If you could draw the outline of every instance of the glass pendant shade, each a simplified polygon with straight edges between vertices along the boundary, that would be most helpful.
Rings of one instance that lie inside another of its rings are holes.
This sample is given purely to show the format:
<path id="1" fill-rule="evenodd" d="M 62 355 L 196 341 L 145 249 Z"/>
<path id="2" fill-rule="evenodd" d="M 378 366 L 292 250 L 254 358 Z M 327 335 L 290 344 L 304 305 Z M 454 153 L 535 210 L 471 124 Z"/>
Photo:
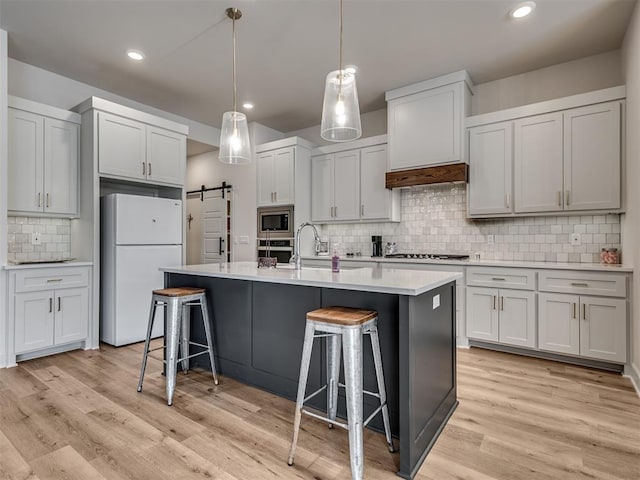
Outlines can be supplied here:
<path id="1" fill-rule="evenodd" d="M 356 84 L 355 74 L 344 70 L 336 70 L 327 75 L 326 80 L 321 127 L 321 137 L 327 141 L 338 142 L 344 142 L 358 139 L 362 133 L 359 105 Z"/>
<path id="2" fill-rule="evenodd" d="M 247 119 L 245 114 L 238 112 L 231 111 L 224 113 L 221 130 L 219 153 L 219 161 L 228 164 L 243 164 L 251 162 L 252 158 Z"/>

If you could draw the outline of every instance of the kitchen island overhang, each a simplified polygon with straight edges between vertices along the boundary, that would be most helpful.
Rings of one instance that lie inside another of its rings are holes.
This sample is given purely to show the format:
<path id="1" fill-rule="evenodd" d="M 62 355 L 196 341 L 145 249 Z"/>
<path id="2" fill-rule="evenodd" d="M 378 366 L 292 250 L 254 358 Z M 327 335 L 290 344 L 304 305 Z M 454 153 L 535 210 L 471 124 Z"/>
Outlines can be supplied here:
<path id="1" fill-rule="evenodd" d="M 183 266 L 163 268 L 166 287 L 190 286 L 206 288 L 211 315 L 218 370 L 224 375 L 290 399 L 295 400 L 307 311 L 337 305 L 377 310 L 379 317 L 378 324 L 392 430 L 400 442 L 399 477 L 413 478 L 456 406 L 455 341 L 455 281 L 462 275 L 454 272 L 431 272 L 381 268 L 362 268 L 332 273 L 329 269 L 304 268 L 298 271 L 288 268 L 258 269 L 253 262 Z M 325 349 L 315 346 L 307 385 L 310 390 L 319 388 L 324 382 L 326 367 Z M 363 372 L 365 390 L 376 391 L 376 380 L 370 345 L 365 341 Z M 199 318 L 191 318 L 191 338 L 201 342 L 205 336 Z M 376 402 L 365 399 L 365 417 L 377 407 Z M 326 398 L 317 396 L 313 406 L 324 410 Z M 345 417 L 345 400 L 341 394 L 339 401 L 339 416 Z M 195 365 L 210 369 L 209 361 L 202 356 Z M 369 426 L 380 431 L 382 425 L 377 417 Z"/>

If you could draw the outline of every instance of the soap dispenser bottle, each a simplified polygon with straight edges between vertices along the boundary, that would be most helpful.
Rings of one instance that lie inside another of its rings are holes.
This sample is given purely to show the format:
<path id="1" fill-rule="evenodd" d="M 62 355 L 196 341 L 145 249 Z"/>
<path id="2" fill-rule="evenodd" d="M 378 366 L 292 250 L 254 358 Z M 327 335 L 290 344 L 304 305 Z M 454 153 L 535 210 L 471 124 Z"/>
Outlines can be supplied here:
<path id="1" fill-rule="evenodd" d="M 340 257 L 339 259 L 337 244 L 334 244 L 334 246 L 331 265 L 332 263 L 332 272 L 336 273 L 340 271 Z"/>

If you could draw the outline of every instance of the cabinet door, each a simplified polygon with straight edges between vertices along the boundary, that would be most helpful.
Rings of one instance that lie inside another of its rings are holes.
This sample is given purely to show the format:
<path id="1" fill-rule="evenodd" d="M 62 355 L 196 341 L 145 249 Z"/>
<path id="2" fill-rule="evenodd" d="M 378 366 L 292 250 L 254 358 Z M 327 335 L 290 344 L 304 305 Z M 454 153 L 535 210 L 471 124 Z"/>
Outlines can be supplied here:
<path id="1" fill-rule="evenodd" d="M 388 219 L 391 215 L 391 191 L 385 187 L 385 175 L 387 167 L 387 145 L 379 145 L 361 149 L 360 172 L 361 208 L 361 219 Z"/>
<path id="2" fill-rule="evenodd" d="M 258 206 L 268 206 L 273 204 L 274 200 L 275 185 L 274 182 L 274 171 L 275 151 L 271 151 L 267 152 L 264 152 L 257 155 L 257 202 Z"/>
<path id="3" fill-rule="evenodd" d="M 43 212 L 43 188 L 44 180 L 43 157 L 43 134 L 44 122 L 43 117 L 31 113 L 8 108 L 8 210 L 12 211 L 33 212 Z"/>
<path id="4" fill-rule="evenodd" d="M 273 173 L 274 191 L 274 204 L 281 205 L 285 205 L 294 204 L 294 192 L 295 188 L 294 183 L 295 150 L 294 147 L 281 148 L 275 152 Z"/>
<path id="5" fill-rule="evenodd" d="M 561 113 L 553 113 L 525 118 L 514 122 L 514 168 L 515 212 L 546 212 L 561 211 L 563 206 L 563 118 Z"/>
<path id="6" fill-rule="evenodd" d="M 476 127 L 469 129 L 469 214 L 474 215 L 479 215 L 509 213 L 512 211 L 512 135 L 513 127 L 511 121 L 495 124 Z"/>
<path id="7" fill-rule="evenodd" d="M 564 113 L 564 170 L 565 210 L 617 209 L 621 207 L 621 196 L 620 192 L 621 180 L 620 174 L 621 160 L 620 102 L 612 102 L 569 110 Z"/>
<path id="8" fill-rule="evenodd" d="M 54 293 L 51 291 L 17 294 L 14 296 L 15 318 L 15 353 L 19 354 L 53 346 L 54 342 L 54 311 L 53 313 Z"/>
<path id="9" fill-rule="evenodd" d="M 578 319 L 579 297 L 574 295 L 538 293 L 538 349 L 576 355 L 580 353 L 580 320 Z"/>
<path id="10" fill-rule="evenodd" d="M 79 140 L 79 125 L 72 123 L 54 119 L 46 118 L 44 125 L 44 211 L 49 213 L 76 214 L 78 210 L 78 162 Z"/>
<path id="11" fill-rule="evenodd" d="M 147 167 L 146 169 L 147 179 L 151 181 L 180 185 L 184 184 L 186 157 L 186 139 L 184 135 L 159 128 L 151 126 L 146 126 L 146 157 Z"/>
<path id="12" fill-rule="evenodd" d="M 311 182 L 312 204 L 312 220 L 317 222 L 328 221 L 332 220 L 333 214 L 333 190 L 332 173 L 333 155 L 314 156 L 311 160 Z"/>
<path id="13" fill-rule="evenodd" d="M 580 355 L 616 362 L 625 363 L 627 359 L 626 348 L 627 338 L 626 301 L 622 299 L 614 299 L 580 296 Z"/>
<path id="14" fill-rule="evenodd" d="M 389 146 L 389 165 L 391 170 L 399 170 L 462 161 L 463 111 L 462 107 L 463 81 L 440 87 L 392 100 L 388 104 Z"/>
<path id="15" fill-rule="evenodd" d="M 76 289 L 60 290 L 56 291 L 55 298 L 55 321 L 54 344 L 57 345 L 85 340 L 87 336 L 89 312 L 88 303 L 88 288 L 78 288 Z"/>
<path id="16" fill-rule="evenodd" d="M 467 287 L 466 291 L 467 300 L 466 304 L 467 316 L 467 337 L 474 339 L 493 341 L 499 341 L 498 328 L 498 289 L 475 287 Z"/>
<path id="17" fill-rule="evenodd" d="M 499 294 L 499 339 L 500 343 L 535 348 L 536 346 L 536 318 L 535 292 L 500 289 Z"/>
<path id="18" fill-rule="evenodd" d="M 351 151 L 339 152 L 334 155 L 333 173 L 334 191 L 334 220 L 357 220 L 360 216 L 360 150 L 349 150 Z"/>
<path id="19" fill-rule="evenodd" d="M 146 179 L 146 148 L 145 125 L 138 122 L 103 112 L 98 112 L 98 141 L 99 173 L 139 179 Z"/>

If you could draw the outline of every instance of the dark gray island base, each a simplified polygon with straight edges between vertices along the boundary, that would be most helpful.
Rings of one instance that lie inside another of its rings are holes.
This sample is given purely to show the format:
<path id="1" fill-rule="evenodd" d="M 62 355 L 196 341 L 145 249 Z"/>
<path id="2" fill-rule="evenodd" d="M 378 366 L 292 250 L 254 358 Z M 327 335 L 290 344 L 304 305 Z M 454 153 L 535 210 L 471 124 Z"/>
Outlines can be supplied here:
<path id="1" fill-rule="evenodd" d="M 165 287 L 189 286 L 206 288 L 213 326 L 217 366 L 221 374 L 295 401 L 307 312 L 322 307 L 338 305 L 376 310 L 379 315 L 378 325 L 392 430 L 399 441 L 400 468 L 397 475 L 409 479 L 413 478 L 456 407 L 455 340 L 455 280 L 418 295 L 407 295 L 223 278 L 193 274 L 169 273 L 165 272 Z M 319 388 L 325 377 L 326 363 L 325 350 L 315 345 L 309 375 L 308 392 Z M 377 392 L 376 380 L 370 343 L 366 340 L 364 352 L 364 389 Z M 193 316 L 191 337 L 195 341 L 206 343 L 200 318 Z M 203 355 L 193 362 L 195 366 L 210 369 L 209 360 Z M 374 410 L 376 404 L 365 397 L 364 419 Z M 338 415 L 346 417 L 345 400 L 341 392 Z M 321 395 L 315 398 L 315 407 L 325 409 L 326 398 Z M 369 426 L 382 432 L 382 422 L 378 416 Z M 439 295 L 439 305 L 434 309 L 434 297 Z"/>

